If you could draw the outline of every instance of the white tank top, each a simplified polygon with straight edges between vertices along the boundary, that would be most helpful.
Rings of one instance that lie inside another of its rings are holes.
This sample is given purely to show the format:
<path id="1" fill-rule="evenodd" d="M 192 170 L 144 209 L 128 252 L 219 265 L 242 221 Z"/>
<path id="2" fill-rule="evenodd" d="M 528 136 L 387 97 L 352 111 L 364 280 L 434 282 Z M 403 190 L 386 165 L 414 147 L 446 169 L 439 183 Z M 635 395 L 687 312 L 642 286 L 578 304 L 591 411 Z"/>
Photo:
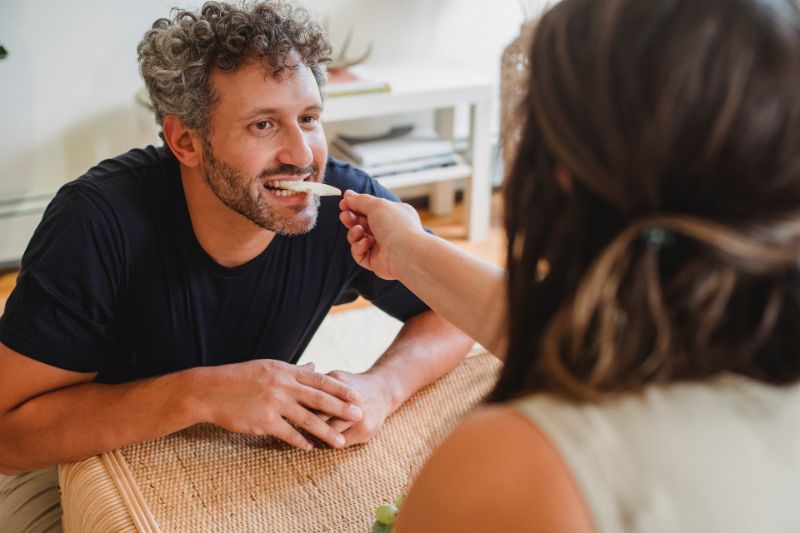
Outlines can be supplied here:
<path id="1" fill-rule="evenodd" d="M 677 533 L 800 532 L 800 386 L 774 387 L 739 376 L 727 375 L 708 382 L 649 387 L 643 394 L 629 394 L 602 404 L 573 404 L 549 395 L 532 395 L 514 403 L 548 436 L 567 465 L 582 494 L 598 532 Z"/>

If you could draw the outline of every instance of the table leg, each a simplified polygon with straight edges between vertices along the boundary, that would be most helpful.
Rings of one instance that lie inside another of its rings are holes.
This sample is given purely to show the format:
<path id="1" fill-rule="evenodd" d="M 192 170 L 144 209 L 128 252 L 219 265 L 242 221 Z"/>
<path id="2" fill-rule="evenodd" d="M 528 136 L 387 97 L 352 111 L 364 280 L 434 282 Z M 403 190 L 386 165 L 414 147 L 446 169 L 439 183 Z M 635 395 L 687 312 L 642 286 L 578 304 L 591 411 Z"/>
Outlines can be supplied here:
<path id="1" fill-rule="evenodd" d="M 469 241 L 477 241 L 483 239 L 488 233 L 490 222 L 491 181 L 490 170 L 490 99 L 474 102 L 470 108 L 470 155 L 472 170 L 472 175 L 468 182 L 466 199 L 467 205 L 467 224 Z"/>
<path id="2" fill-rule="evenodd" d="M 455 188 L 453 180 L 438 181 L 432 185 L 432 189 L 430 205 L 430 209 L 433 214 L 437 216 L 450 214 L 453 210 L 454 206 Z M 435 124 L 436 130 L 442 139 L 448 139 L 452 141 L 454 137 L 454 108 L 450 107 L 436 110 Z"/>

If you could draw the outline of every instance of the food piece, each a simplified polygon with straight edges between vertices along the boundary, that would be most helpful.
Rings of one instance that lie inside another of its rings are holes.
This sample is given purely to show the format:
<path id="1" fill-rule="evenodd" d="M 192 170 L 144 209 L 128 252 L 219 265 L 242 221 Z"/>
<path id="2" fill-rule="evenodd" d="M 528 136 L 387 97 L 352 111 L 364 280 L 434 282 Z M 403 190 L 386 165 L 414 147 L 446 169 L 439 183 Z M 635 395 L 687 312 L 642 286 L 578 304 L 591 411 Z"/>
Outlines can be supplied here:
<path id="1" fill-rule="evenodd" d="M 317 182 L 305 181 L 280 181 L 274 184 L 274 185 L 281 189 L 312 193 L 319 196 L 341 196 L 342 192 L 337 188 L 327 184 Z"/>
<path id="2" fill-rule="evenodd" d="M 404 501 L 406 496 L 404 493 L 401 493 L 396 497 L 395 504 L 399 511 L 400 510 Z"/>
<path id="3" fill-rule="evenodd" d="M 388 525 L 392 525 L 395 521 L 398 510 L 397 506 L 393 503 L 388 503 L 380 505 L 376 511 L 376 520 L 381 523 Z"/>
<path id="4" fill-rule="evenodd" d="M 375 521 L 371 529 L 371 533 L 391 533 L 393 526 L 387 525 L 377 521 Z"/>

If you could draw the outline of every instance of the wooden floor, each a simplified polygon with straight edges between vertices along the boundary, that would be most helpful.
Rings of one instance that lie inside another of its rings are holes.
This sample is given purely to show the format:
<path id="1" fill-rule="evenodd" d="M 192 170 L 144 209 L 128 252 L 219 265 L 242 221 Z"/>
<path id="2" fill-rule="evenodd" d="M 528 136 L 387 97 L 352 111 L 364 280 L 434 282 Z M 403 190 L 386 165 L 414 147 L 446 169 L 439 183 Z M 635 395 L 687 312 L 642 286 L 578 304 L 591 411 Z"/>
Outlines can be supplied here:
<path id="1" fill-rule="evenodd" d="M 424 224 L 438 234 L 470 252 L 496 264 L 503 265 L 505 260 L 505 249 L 506 241 L 501 227 L 502 205 L 500 193 L 494 193 L 492 200 L 492 220 L 491 227 L 488 237 L 480 241 L 474 242 L 467 241 L 464 223 L 464 206 L 462 202 L 457 203 L 454 212 L 445 216 L 433 216 L 423 208 L 419 209 Z M 0 311 L 1 313 L 10 292 L 14 286 L 17 274 L 16 270 L 0 273 Z M 338 311 L 368 305 L 367 301 L 357 301 L 334 309 Z"/>
<path id="2" fill-rule="evenodd" d="M 439 235 L 447 239 L 473 254 L 501 266 L 505 265 L 506 245 L 506 240 L 502 225 L 502 198 L 500 192 L 492 194 L 491 215 L 491 226 L 487 237 L 479 241 L 471 242 L 466 239 L 466 233 L 464 225 L 464 205 L 460 202 L 456 204 L 456 208 L 451 215 L 437 217 L 432 215 L 426 209 L 419 209 L 423 223 Z"/>

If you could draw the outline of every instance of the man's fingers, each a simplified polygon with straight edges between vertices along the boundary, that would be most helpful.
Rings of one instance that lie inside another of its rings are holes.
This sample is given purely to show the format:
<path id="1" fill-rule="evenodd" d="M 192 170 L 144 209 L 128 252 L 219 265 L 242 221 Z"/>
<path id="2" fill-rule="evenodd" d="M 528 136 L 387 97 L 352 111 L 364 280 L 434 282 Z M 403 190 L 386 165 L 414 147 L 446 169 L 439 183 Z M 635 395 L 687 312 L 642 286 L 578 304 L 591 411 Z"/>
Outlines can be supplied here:
<path id="1" fill-rule="evenodd" d="M 298 372 L 296 373 L 295 378 L 298 382 L 309 387 L 315 388 L 348 402 L 357 401 L 359 397 L 358 392 L 352 387 L 342 381 L 338 380 L 326 375 L 307 370 L 303 367 L 297 367 Z"/>
<path id="2" fill-rule="evenodd" d="M 328 421 L 328 423 L 333 429 L 339 433 L 343 433 L 347 430 L 351 428 L 355 423 L 354 421 L 341 419 L 342 418 L 334 418 Z"/>
<path id="3" fill-rule="evenodd" d="M 298 401 L 304 405 L 313 409 L 318 412 L 325 413 L 340 418 L 351 420 L 358 420 L 363 417 L 363 413 L 360 407 L 344 402 L 333 396 L 323 391 L 312 387 L 304 386 L 298 397 Z"/>
<path id="4" fill-rule="evenodd" d="M 342 432 L 342 433 L 345 438 L 346 445 L 348 446 L 365 442 L 369 440 L 364 434 L 362 427 L 352 427 Z"/>
<path id="5" fill-rule="evenodd" d="M 308 440 L 290 424 L 284 420 L 282 418 L 272 430 L 271 433 L 274 437 L 278 438 L 287 443 L 300 449 L 309 450 L 313 449 L 313 444 Z"/>
<path id="6" fill-rule="evenodd" d="M 330 425 L 323 421 L 314 413 L 306 409 L 299 405 L 294 405 L 288 409 L 288 412 L 284 414 L 290 421 L 334 448 L 341 448 L 345 443 L 345 437 L 337 431 Z"/>

